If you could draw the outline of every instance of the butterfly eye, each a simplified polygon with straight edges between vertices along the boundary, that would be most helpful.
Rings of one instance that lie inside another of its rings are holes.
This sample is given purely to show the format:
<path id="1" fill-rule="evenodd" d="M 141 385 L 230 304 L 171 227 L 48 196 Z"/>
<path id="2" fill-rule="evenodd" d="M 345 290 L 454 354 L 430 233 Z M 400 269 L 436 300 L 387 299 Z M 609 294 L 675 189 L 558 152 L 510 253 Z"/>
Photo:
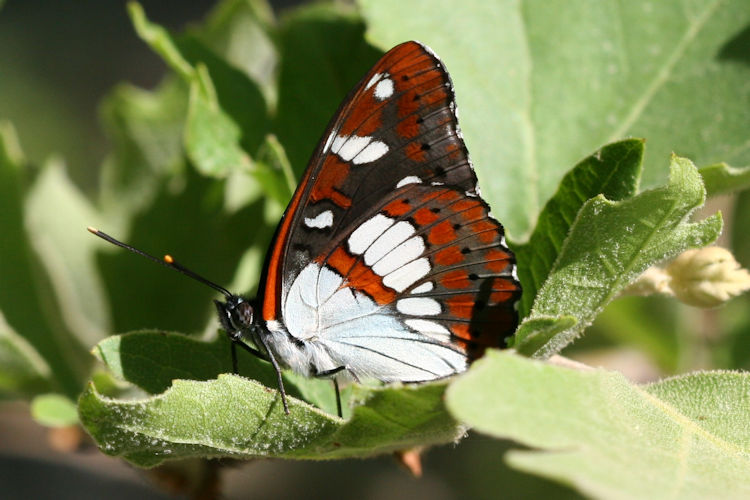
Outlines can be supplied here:
<path id="1" fill-rule="evenodd" d="M 253 323 L 254 315 L 254 310 L 252 306 L 247 302 L 243 301 L 238 303 L 234 311 L 233 318 L 235 325 L 240 329 L 247 329 L 251 327 Z"/>

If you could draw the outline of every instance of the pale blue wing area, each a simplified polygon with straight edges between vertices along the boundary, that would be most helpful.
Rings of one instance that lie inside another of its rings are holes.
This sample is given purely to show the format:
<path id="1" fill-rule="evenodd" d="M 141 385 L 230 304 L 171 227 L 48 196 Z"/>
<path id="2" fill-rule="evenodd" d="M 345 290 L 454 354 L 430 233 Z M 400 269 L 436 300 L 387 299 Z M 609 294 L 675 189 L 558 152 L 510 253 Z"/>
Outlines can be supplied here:
<path id="1" fill-rule="evenodd" d="M 370 377 L 385 381 L 427 381 L 445 377 L 466 370 L 466 356 L 461 350 L 449 343 L 442 326 L 423 319 L 418 333 L 408 326 L 396 314 L 392 308 L 380 306 L 363 293 L 344 286 L 342 277 L 326 267 L 311 262 L 300 273 L 289 289 L 284 306 L 284 321 L 288 334 L 302 342 L 294 343 L 285 332 L 272 335 L 268 341 L 292 369 L 308 375 L 315 371 L 321 372 L 343 366 L 354 375 L 365 378 Z"/>

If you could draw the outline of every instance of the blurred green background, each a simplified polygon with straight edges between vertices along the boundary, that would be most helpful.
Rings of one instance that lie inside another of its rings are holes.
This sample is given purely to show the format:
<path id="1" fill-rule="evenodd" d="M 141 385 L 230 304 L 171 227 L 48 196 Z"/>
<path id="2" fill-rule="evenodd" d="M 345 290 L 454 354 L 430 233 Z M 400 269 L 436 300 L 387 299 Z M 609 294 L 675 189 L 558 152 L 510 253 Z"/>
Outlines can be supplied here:
<path id="1" fill-rule="evenodd" d="M 69 177 L 89 201 L 107 209 L 106 194 L 100 190 L 104 162 L 123 147 L 112 126 L 118 119 L 116 104 L 128 91 L 112 91 L 121 82 L 167 94 L 180 85 L 164 78 L 167 66 L 136 36 L 123 1 L 33 2 L 7 0 L 0 10 L 0 120 L 12 121 L 30 165 L 29 184 L 53 154 L 64 160 Z M 473 435 L 456 447 L 446 446 L 425 453 L 423 479 L 413 479 L 388 457 L 371 460 L 322 463 L 263 461 L 229 467 L 225 498 L 276 498 L 286 496 L 317 498 L 356 496 L 368 498 L 526 498 L 544 495 L 562 498 L 577 496 L 564 487 L 509 470 L 498 457 L 512 445 Z M 585 362 L 620 370 L 633 380 L 642 381 L 703 368 L 748 369 L 750 365 L 750 305 L 746 297 L 737 298 L 720 310 L 702 311 L 677 304 L 671 299 L 629 297 L 614 302 L 580 341 L 564 353 Z M 254 274 L 235 282 L 235 270 L 247 248 L 268 240 L 280 209 L 259 199 L 211 219 L 210 214 L 221 211 L 225 185 L 177 165 L 171 165 L 178 174 L 155 186 L 148 203 L 128 198 L 134 218 L 127 223 L 129 242 L 155 253 L 174 252 L 180 260 L 220 283 L 236 283 L 244 290 Z M 10 498 L 55 496 L 59 498 L 101 497 L 122 498 L 161 498 L 163 491 L 144 475 L 91 448 L 73 454 L 52 450 L 46 429 L 28 419 L 28 405 L 10 400 L 0 403 L 0 490 Z M 186 282 L 183 277 L 154 268 L 151 263 L 99 248 L 96 260 L 109 301 L 112 334 L 150 326 L 190 333 L 201 333 L 212 314 L 212 291 Z M 712 199 L 704 214 L 722 209 L 727 226 L 721 243 L 733 249 L 741 264 L 750 266 L 750 239 L 747 232 L 750 198 L 745 193 Z M 177 32 L 204 19 L 216 2 L 150 1 L 140 2 L 151 20 Z M 341 88 L 332 89 L 332 103 L 322 102 L 320 114 L 329 116 L 344 93 L 377 58 L 377 49 L 362 45 L 360 56 L 341 78 Z M 747 28 L 734 35 L 722 57 L 747 66 L 750 36 Z M 317 124 L 301 121 L 277 124 L 293 144 L 297 127 L 303 136 L 317 138 L 323 131 Z M 300 148 L 287 152 L 298 172 L 312 149 Z M 79 368 L 82 374 L 88 374 L 86 350 L 94 343 L 82 341 Z M 361 38 L 364 26 L 354 21 L 350 26 L 352 38 Z M 277 13 L 298 2 L 271 2 Z M 77 384 L 60 382 L 63 391 L 73 395 Z M 139 301 L 138 313 L 117 304 L 128 304 Z M 251 269 L 262 255 L 249 256 Z M 148 204 L 148 210 L 140 213 L 138 203 Z M 47 191 L 48 203 L 58 202 Z M 744 109 L 749 105 L 742 99 L 737 104 Z M 673 147 L 690 149 L 684 142 Z M 651 159 L 666 165 L 666 158 Z M 746 110 L 741 118 L 749 125 Z M 294 100 L 280 101 L 280 108 Z M 6 236 L 1 244 L 12 245 Z M 150 112 L 145 99 L 144 114 Z"/>

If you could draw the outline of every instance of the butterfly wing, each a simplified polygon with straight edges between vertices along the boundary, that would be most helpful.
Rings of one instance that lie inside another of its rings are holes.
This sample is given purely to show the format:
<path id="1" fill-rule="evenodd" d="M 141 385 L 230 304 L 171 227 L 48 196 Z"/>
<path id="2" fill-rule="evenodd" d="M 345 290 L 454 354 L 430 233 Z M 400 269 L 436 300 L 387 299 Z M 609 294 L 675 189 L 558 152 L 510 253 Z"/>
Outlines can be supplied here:
<path id="1" fill-rule="evenodd" d="M 416 381 L 433 379 L 459 372 L 487 346 L 502 346 L 504 338 L 515 330 L 517 319 L 514 304 L 520 294 L 512 255 L 505 245 L 502 227 L 490 216 L 488 207 L 478 196 L 475 176 L 458 127 L 452 83 L 440 60 L 428 48 L 416 42 L 407 42 L 390 50 L 354 88 L 332 120 L 280 224 L 267 263 L 262 312 L 274 348 L 284 363 L 304 373 L 314 373 L 344 366 L 353 373 L 388 380 Z"/>

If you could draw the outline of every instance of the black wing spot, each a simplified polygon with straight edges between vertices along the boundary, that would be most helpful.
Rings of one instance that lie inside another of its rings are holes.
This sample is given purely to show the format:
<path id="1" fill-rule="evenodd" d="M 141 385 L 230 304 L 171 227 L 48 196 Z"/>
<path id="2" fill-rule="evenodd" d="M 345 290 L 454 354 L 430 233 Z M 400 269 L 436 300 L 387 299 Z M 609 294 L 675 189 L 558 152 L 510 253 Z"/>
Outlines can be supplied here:
<path id="1" fill-rule="evenodd" d="M 431 149 L 431 148 L 430 144 L 424 143 L 422 143 L 421 146 L 421 150 L 426 151 Z"/>
<path id="2" fill-rule="evenodd" d="M 401 81 L 407 81 L 411 78 L 407 75 L 406 74 L 402 75 L 401 79 L 403 80 Z"/>
<path id="3" fill-rule="evenodd" d="M 434 170 L 435 174 L 439 176 L 443 176 L 445 175 L 445 171 L 443 167 L 436 167 Z"/>
<path id="4" fill-rule="evenodd" d="M 456 222 L 453 226 L 454 231 L 455 230 L 458 230 L 462 228 L 461 224 L 457 223 Z"/>
<path id="5" fill-rule="evenodd" d="M 417 93 L 417 94 L 414 95 L 413 101 L 419 101 L 421 99 L 421 95 Z"/>
<path id="6" fill-rule="evenodd" d="M 468 275 L 468 278 L 473 281 L 474 281 L 480 278 L 479 277 L 477 274 L 473 273 L 472 273 Z"/>
<path id="7" fill-rule="evenodd" d="M 463 254 L 467 254 L 471 252 L 471 249 L 467 247 L 463 247 L 461 250 L 462 255 Z"/>
<path id="8" fill-rule="evenodd" d="M 441 209 L 438 207 L 434 207 L 430 209 L 432 213 L 436 213 L 434 214 L 440 213 Z"/>
<path id="9" fill-rule="evenodd" d="M 422 124 L 424 121 L 425 120 L 421 117 L 419 117 L 416 119 L 416 123 L 418 124 Z"/>

